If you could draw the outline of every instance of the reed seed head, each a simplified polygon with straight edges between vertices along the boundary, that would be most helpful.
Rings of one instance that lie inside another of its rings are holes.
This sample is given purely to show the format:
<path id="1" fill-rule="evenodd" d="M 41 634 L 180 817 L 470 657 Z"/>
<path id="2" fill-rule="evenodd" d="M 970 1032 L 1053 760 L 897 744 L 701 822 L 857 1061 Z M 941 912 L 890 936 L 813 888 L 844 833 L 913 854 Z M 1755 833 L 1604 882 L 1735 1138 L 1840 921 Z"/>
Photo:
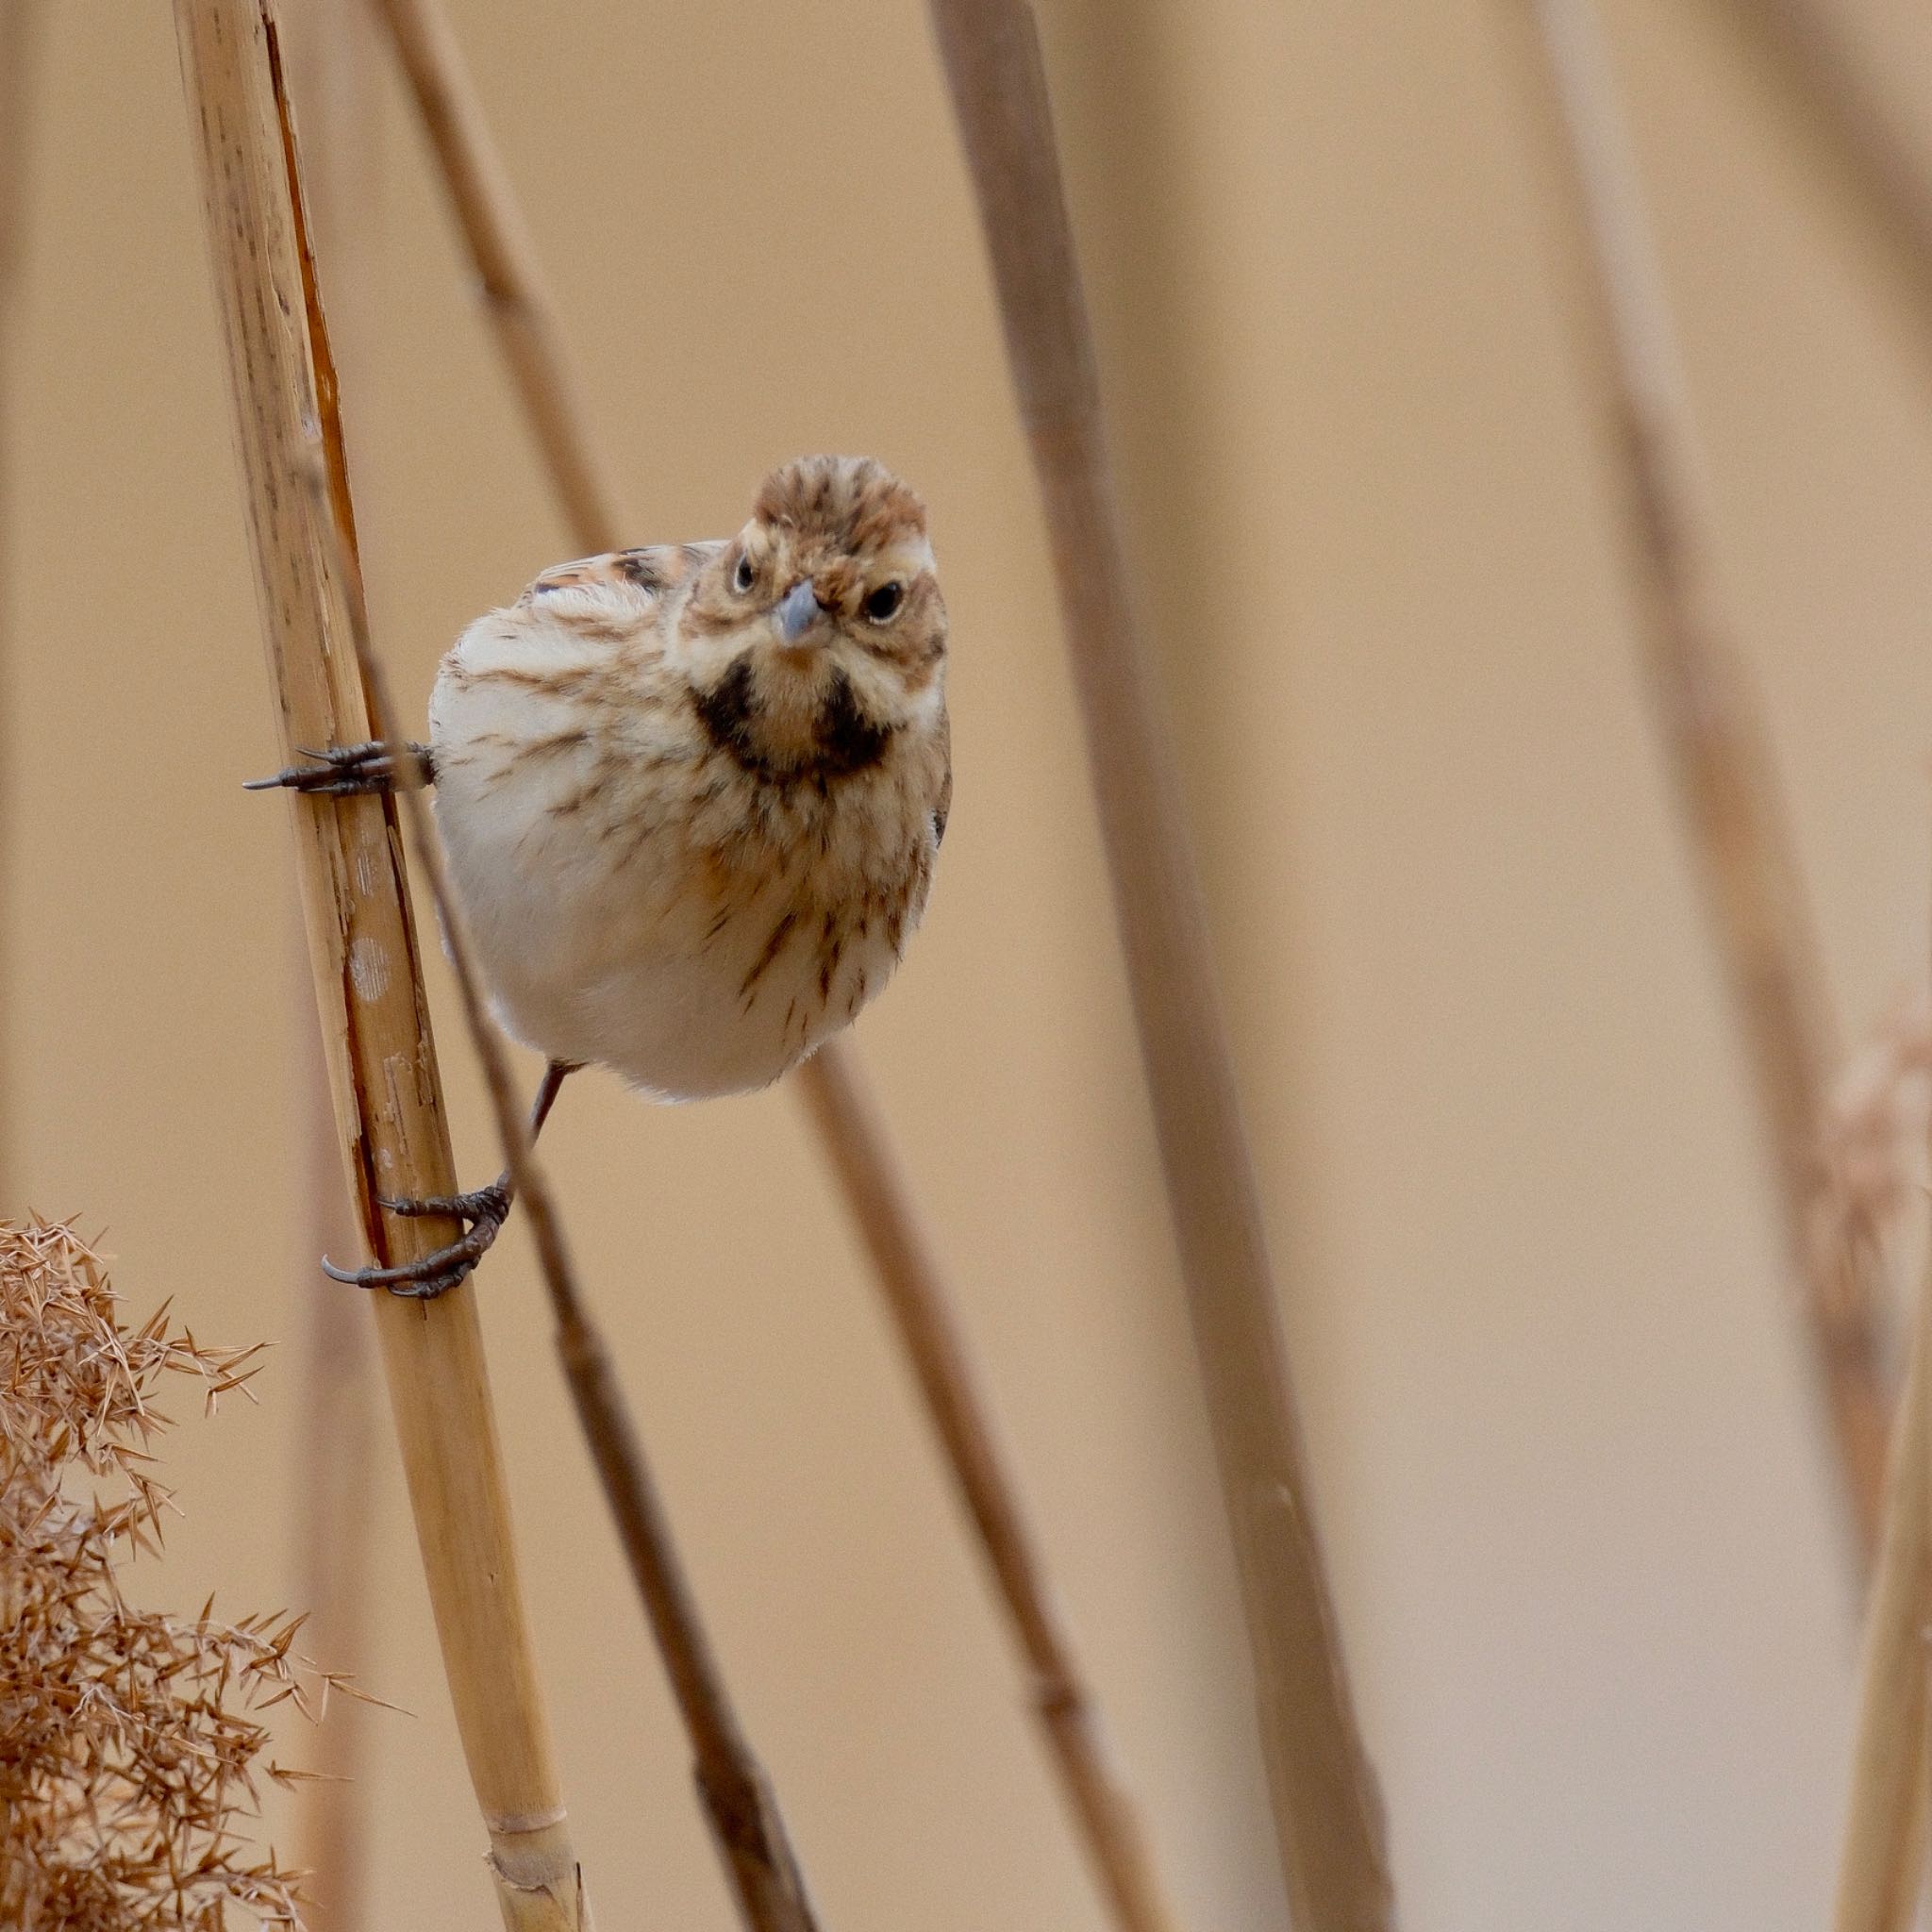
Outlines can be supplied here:
<path id="1" fill-rule="evenodd" d="M 137 1608 L 123 1593 L 122 1574 L 135 1553 L 157 1547 L 171 1494 L 154 1476 L 147 1444 L 167 1421 L 151 1403 L 158 1386 L 171 1374 L 200 1384 L 208 1408 L 253 1374 L 258 1349 L 209 1348 L 172 1324 L 165 1306 L 136 1331 L 123 1329 L 103 1262 L 68 1224 L 0 1224 L 0 1924 L 27 1932 L 215 1932 L 248 1924 L 299 1927 L 297 1876 L 250 1850 L 240 1827 L 258 1810 L 258 1775 L 284 1782 L 295 1776 L 267 1759 L 266 1710 L 287 1700 L 316 1715 L 332 1683 L 291 1654 L 299 1618 L 278 1614 L 219 1621 L 211 1600 L 193 1620 Z"/>

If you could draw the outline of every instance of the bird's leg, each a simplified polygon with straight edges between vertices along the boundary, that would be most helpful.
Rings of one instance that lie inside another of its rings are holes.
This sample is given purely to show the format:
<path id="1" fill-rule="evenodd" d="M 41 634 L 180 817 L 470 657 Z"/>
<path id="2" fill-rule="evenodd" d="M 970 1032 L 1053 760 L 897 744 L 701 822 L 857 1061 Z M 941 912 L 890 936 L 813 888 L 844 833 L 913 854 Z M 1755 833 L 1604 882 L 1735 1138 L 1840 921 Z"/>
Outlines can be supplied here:
<path id="1" fill-rule="evenodd" d="M 379 1198 L 379 1206 L 404 1216 L 438 1215 L 454 1217 L 466 1224 L 465 1233 L 455 1242 L 409 1263 L 386 1268 L 341 1269 L 325 1257 L 322 1268 L 333 1280 L 367 1288 L 383 1288 L 399 1296 L 422 1299 L 435 1298 L 464 1280 L 491 1245 L 507 1219 L 514 1195 L 512 1177 L 508 1171 L 488 1186 L 458 1195 L 407 1199 Z M 528 1133 L 534 1144 L 567 1075 L 577 1069 L 575 1063 L 554 1061 L 548 1063 L 532 1108 Z"/>
<path id="2" fill-rule="evenodd" d="M 244 789 L 258 791 L 282 788 L 320 796 L 343 796 L 384 792 L 435 782 L 431 747 L 411 742 L 406 747 L 409 755 L 400 774 L 387 741 L 374 741 L 362 743 L 317 750 L 298 746 L 300 757 L 316 762 L 290 767 L 271 776 L 246 782 Z"/>

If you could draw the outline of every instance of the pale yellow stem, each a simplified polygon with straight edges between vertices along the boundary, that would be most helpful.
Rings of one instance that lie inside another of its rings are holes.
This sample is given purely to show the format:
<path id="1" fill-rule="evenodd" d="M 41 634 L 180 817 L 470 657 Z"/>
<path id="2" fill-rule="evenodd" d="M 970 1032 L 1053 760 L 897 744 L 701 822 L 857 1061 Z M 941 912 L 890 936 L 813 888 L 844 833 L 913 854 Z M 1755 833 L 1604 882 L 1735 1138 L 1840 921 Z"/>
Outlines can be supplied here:
<path id="1" fill-rule="evenodd" d="M 203 185 L 217 301 L 226 338 L 265 642 L 284 749 L 360 741 L 371 736 L 368 702 L 354 650 L 342 559 L 354 558 L 354 529 L 327 343 L 303 233 L 293 137 L 269 0 L 175 0 L 175 19 Z M 580 1932 L 591 1924 L 536 1677 L 475 1296 L 467 1284 L 428 1302 L 370 1295 L 456 1719 L 491 1845 L 489 1864 L 508 1932 Z M 386 1263 L 418 1258 L 455 1238 L 454 1224 L 379 1210 L 376 1197 L 450 1194 L 455 1176 L 392 800 L 294 800 L 299 877 L 344 1170 L 371 1253 Z M 308 483 L 319 463 L 326 468 L 325 492 Z"/>

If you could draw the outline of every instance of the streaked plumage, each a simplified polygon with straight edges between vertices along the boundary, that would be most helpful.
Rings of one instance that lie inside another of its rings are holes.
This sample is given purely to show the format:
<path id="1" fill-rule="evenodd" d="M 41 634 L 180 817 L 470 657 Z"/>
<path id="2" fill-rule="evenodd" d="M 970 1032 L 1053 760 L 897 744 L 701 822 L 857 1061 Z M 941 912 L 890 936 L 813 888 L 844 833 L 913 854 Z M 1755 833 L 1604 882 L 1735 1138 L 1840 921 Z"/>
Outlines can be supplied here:
<path id="1" fill-rule="evenodd" d="M 768 478 L 745 530 L 729 541 L 625 551 L 546 571 L 516 602 L 473 624 L 444 659 L 429 711 L 438 823 L 484 974 L 511 1030 L 557 1062 L 602 1062 L 657 1096 L 687 1099 L 765 1086 L 854 1017 L 889 977 L 925 905 L 951 788 L 944 688 L 945 622 L 919 498 L 870 459 L 812 458 Z"/>

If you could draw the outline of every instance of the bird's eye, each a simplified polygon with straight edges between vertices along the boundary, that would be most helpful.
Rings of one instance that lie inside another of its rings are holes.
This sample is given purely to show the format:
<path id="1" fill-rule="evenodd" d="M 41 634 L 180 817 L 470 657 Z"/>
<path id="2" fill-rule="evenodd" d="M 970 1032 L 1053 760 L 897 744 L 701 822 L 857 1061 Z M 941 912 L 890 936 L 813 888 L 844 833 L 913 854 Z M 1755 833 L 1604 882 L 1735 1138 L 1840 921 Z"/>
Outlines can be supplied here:
<path id="1" fill-rule="evenodd" d="M 870 592 L 865 599 L 862 607 L 867 619 L 874 624 L 885 624 L 897 614 L 904 601 L 904 586 L 894 579 L 881 585 Z"/>
<path id="2" fill-rule="evenodd" d="M 749 553 L 741 553 L 736 565 L 732 580 L 734 590 L 741 595 L 751 590 L 755 575 L 755 567 Z"/>

